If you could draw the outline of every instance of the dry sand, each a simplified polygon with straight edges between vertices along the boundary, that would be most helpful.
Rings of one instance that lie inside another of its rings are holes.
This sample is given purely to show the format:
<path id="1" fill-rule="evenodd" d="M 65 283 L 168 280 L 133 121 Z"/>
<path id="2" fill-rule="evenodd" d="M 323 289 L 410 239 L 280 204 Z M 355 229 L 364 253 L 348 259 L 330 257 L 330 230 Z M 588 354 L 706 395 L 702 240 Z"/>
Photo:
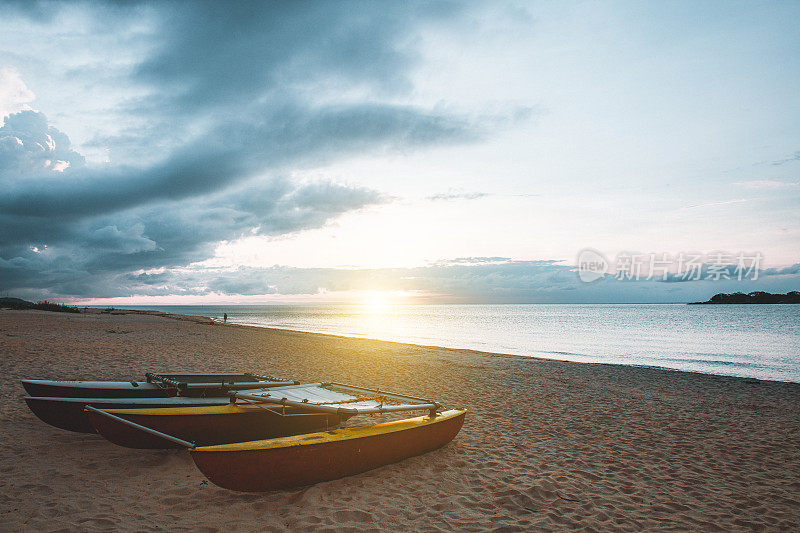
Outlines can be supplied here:
<path id="1" fill-rule="evenodd" d="M 622 366 L 567 363 L 256 328 L 205 324 L 150 315 L 65 314 L 33 311 L 0 311 L 0 378 L 2 382 L 0 461 L 0 530 L 137 530 L 194 531 L 345 530 L 622 530 L 799 530 L 800 517 L 800 385 L 738 379 Z M 220 489 L 206 481 L 185 451 L 134 451 L 114 446 L 98 436 L 66 432 L 41 423 L 25 407 L 20 378 L 103 379 L 141 379 L 146 371 L 231 371 L 271 373 L 306 381 L 334 380 L 440 399 L 446 406 L 470 409 L 464 428 L 452 443 L 437 451 L 355 476 L 297 490 L 246 495 Z"/>

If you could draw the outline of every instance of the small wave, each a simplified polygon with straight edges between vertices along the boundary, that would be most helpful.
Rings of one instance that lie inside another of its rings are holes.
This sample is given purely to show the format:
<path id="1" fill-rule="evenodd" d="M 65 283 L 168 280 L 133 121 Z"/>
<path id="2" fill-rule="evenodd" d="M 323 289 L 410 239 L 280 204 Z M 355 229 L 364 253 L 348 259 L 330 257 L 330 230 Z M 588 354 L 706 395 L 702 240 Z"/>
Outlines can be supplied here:
<path id="1" fill-rule="evenodd" d="M 665 358 L 653 360 L 662 364 L 671 362 L 678 363 L 697 364 L 707 366 L 719 366 L 735 368 L 739 367 L 744 368 L 776 369 L 781 368 L 777 365 L 752 362 L 741 362 L 726 360 L 712 360 L 689 358 Z"/>
<path id="2" fill-rule="evenodd" d="M 540 351 L 537 353 L 546 354 L 556 355 L 571 356 L 577 357 L 594 358 L 600 358 L 600 356 L 594 355 L 576 353 L 563 351 Z"/>

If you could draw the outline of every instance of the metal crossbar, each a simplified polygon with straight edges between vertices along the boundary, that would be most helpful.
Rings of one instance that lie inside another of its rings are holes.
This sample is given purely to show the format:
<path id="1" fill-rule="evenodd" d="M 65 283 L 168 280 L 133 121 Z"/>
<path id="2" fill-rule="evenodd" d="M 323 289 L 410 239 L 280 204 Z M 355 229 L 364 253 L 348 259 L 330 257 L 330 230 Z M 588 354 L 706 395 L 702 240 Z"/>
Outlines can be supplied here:
<path id="1" fill-rule="evenodd" d="M 236 389 L 243 390 L 263 388 L 274 387 L 279 387 L 296 384 L 294 381 L 273 381 L 269 382 L 247 382 L 217 383 L 213 382 L 203 383 L 182 383 L 184 389 L 201 389 L 219 387 L 224 387 L 228 389 Z"/>
<path id="2" fill-rule="evenodd" d="M 85 409 L 99 414 L 125 424 L 129 426 L 178 444 L 188 448 L 194 448 L 196 444 L 150 428 L 133 422 L 94 407 L 87 405 Z"/>
<path id="3" fill-rule="evenodd" d="M 355 393 L 361 393 L 368 392 L 396 400 L 405 401 L 410 400 L 425 403 L 437 403 L 432 400 L 424 398 L 409 396 L 398 393 L 389 392 L 377 389 L 364 388 L 335 382 L 324 382 L 319 385 L 324 388 L 334 387 Z"/>

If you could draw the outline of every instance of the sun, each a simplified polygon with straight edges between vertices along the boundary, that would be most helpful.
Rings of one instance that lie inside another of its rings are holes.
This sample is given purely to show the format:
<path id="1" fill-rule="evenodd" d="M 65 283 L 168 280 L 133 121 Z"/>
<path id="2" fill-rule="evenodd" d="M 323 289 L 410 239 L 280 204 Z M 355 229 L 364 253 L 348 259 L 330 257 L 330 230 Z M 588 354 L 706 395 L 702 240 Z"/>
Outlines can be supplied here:
<path id="1" fill-rule="evenodd" d="M 366 311 L 373 314 L 384 313 L 390 308 L 390 300 L 388 294 L 383 291 L 367 291 L 363 296 L 362 301 L 362 305 Z"/>

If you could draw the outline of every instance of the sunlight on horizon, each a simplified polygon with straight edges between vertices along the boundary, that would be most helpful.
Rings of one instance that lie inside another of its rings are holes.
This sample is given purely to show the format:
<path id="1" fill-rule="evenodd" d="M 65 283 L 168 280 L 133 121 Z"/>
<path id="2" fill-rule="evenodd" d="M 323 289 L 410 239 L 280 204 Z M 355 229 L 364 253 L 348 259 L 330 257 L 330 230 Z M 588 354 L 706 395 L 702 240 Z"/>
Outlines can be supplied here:
<path id="1" fill-rule="evenodd" d="M 318 304 L 351 305 L 361 308 L 366 312 L 373 314 L 387 313 L 393 306 L 428 303 L 438 295 L 422 291 L 396 290 L 348 290 L 344 291 L 322 291 L 311 294 L 295 294 L 291 295 L 275 294 L 240 295 L 234 298 L 229 295 L 214 293 L 199 295 L 168 295 L 146 296 L 140 295 L 123 297 L 82 299 L 78 298 L 64 300 L 70 305 L 100 307 L 105 306 L 214 305 L 291 305 Z"/>
<path id="2" fill-rule="evenodd" d="M 389 309 L 391 304 L 389 296 L 383 291 L 371 291 L 365 295 L 361 304 L 365 311 L 366 312 L 372 314 L 385 314 Z"/>
<path id="3" fill-rule="evenodd" d="M 372 290 L 364 291 L 354 310 L 355 320 L 355 326 L 362 331 L 363 336 L 369 338 L 393 338 L 401 334 L 398 325 L 398 307 L 408 302 L 405 294 L 401 291 Z"/>

